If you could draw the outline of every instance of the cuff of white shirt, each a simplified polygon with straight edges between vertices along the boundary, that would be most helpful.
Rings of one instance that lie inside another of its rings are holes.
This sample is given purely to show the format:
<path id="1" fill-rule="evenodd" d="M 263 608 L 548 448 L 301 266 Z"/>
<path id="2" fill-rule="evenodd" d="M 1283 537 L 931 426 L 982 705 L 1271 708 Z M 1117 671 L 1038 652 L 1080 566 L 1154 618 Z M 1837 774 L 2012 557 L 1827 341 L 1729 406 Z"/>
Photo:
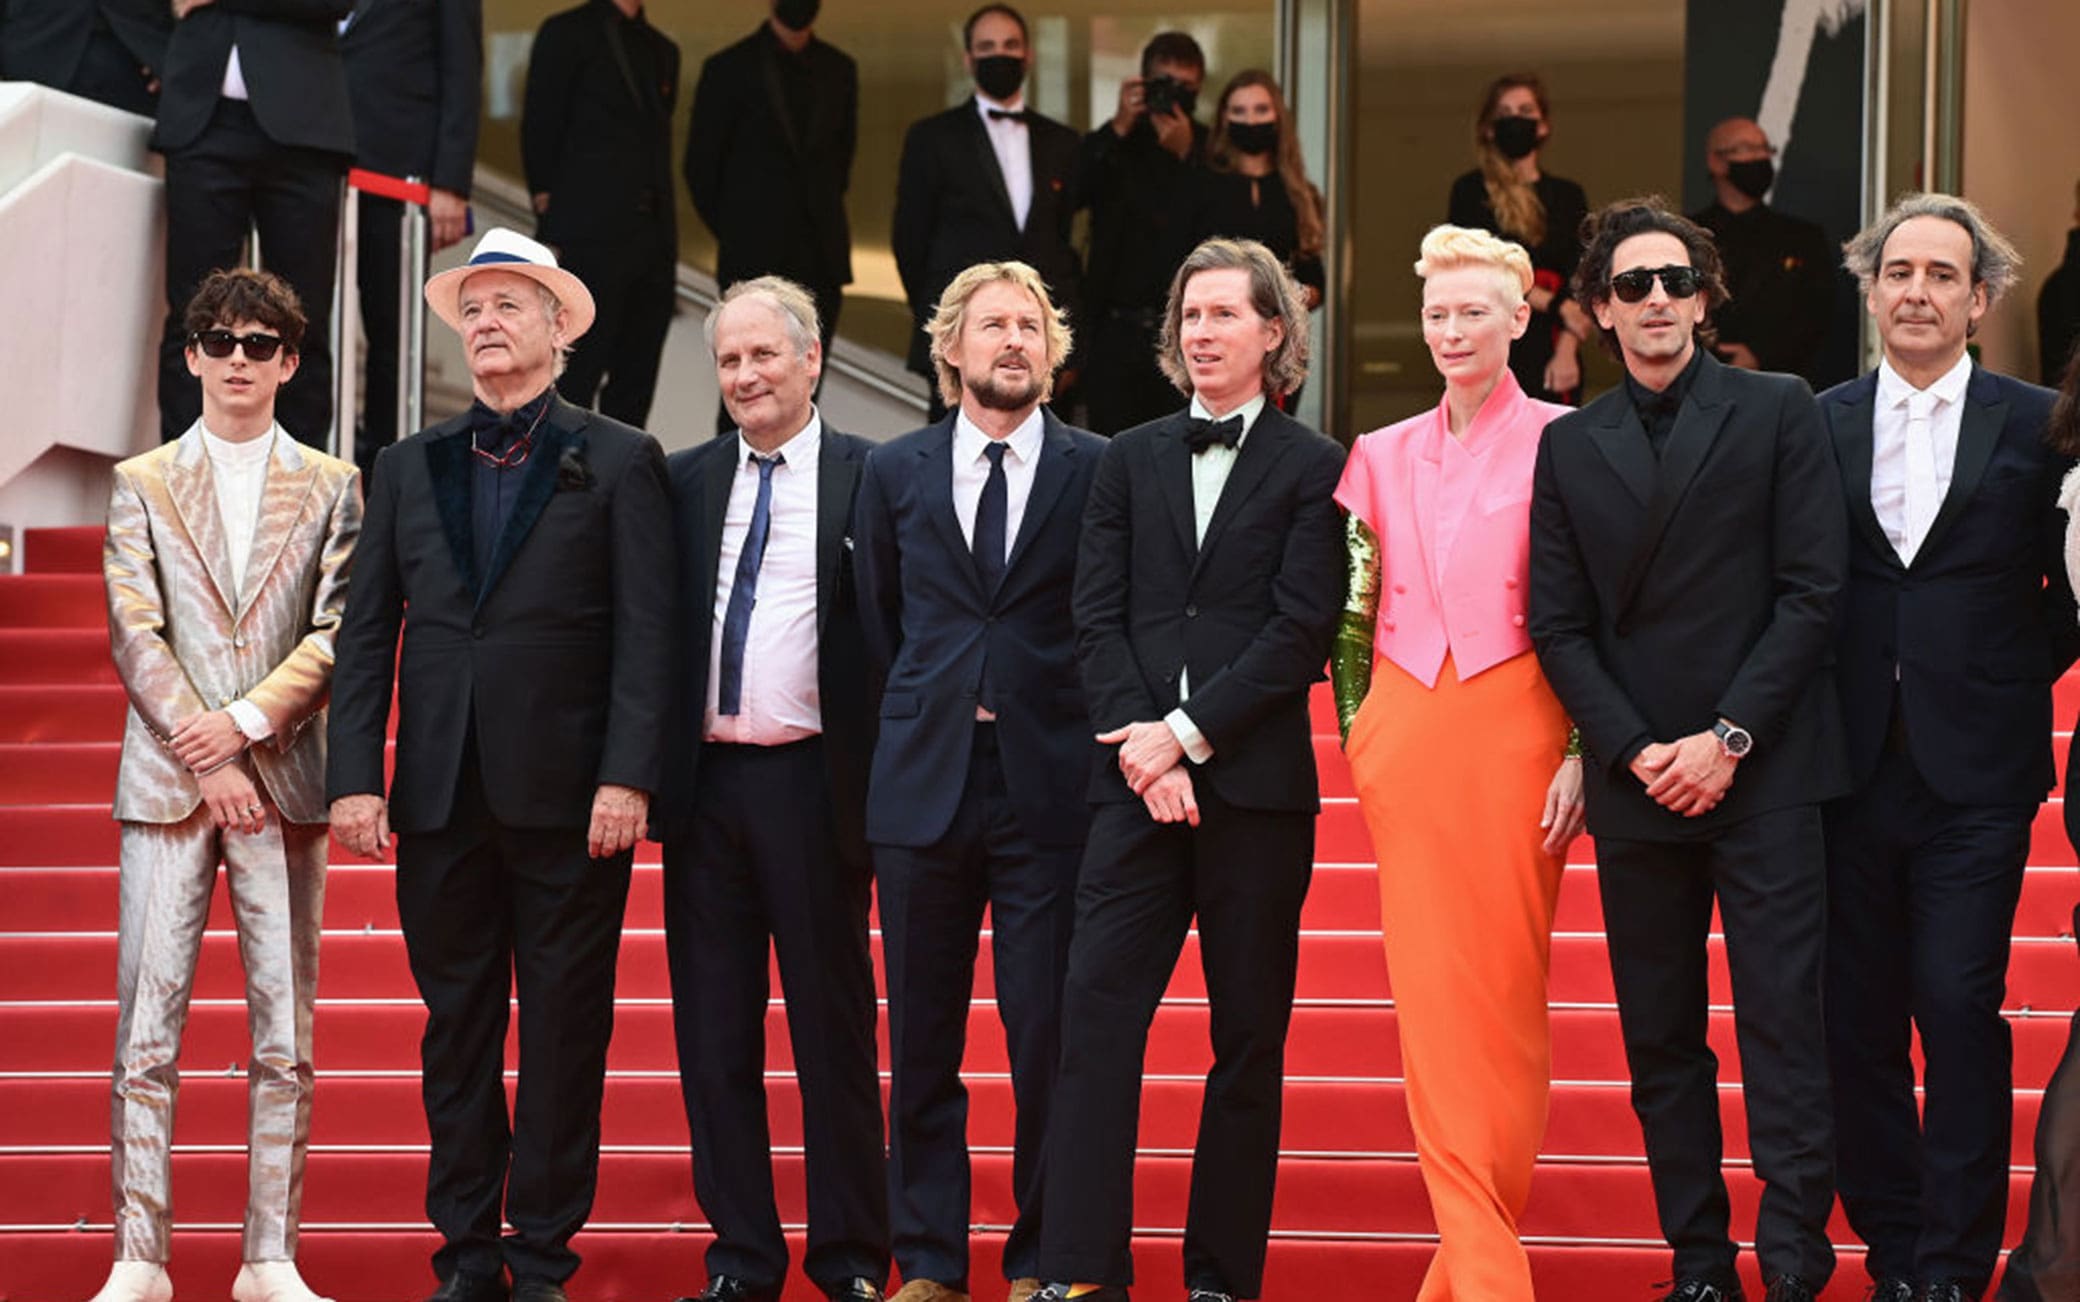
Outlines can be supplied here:
<path id="1" fill-rule="evenodd" d="M 227 711 L 249 741 L 256 742 L 268 739 L 273 733 L 272 725 L 262 711 L 247 699 L 233 700 L 227 707 Z"/>
<path id="2" fill-rule="evenodd" d="M 1178 741 L 1188 758 L 1195 764 L 1203 764 L 1213 759 L 1214 749 L 1181 707 L 1172 710 L 1165 717 L 1164 721 Z"/>

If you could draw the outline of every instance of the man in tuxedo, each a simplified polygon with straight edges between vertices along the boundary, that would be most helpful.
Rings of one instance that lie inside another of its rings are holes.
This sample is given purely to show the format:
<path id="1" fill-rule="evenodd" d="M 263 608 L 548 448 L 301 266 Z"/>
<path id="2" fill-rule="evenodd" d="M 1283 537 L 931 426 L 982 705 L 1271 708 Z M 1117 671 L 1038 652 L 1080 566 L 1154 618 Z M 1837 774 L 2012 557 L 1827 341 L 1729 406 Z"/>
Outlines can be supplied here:
<path id="1" fill-rule="evenodd" d="M 827 355 L 842 303 L 842 287 L 851 282 L 850 233 L 844 204 L 857 141 L 858 79 L 853 58 L 815 36 L 813 26 L 820 0 L 772 0 L 770 15 L 750 36 L 714 54 L 704 63 L 695 89 L 683 169 L 695 209 L 718 240 L 716 278 L 721 288 L 759 275 L 780 275 L 807 287 L 815 297 L 823 349 Z M 725 400 L 718 415 L 718 431 L 733 425 Z"/>
<path id="2" fill-rule="evenodd" d="M 1084 794 L 1090 726 L 1076 669 L 1070 599 L 1083 506 L 1104 444 L 1043 408 L 1071 338 L 1038 273 L 1020 263 L 982 263 L 961 273 L 947 288 L 931 320 L 932 351 L 944 397 L 957 414 L 883 445 L 868 460 L 858 520 L 860 588 L 872 671 L 884 684 L 868 807 L 888 976 L 892 1078 L 890 1182 L 897 1258 L 905 1283 L 895 1302 L 967 1302 L 969 1283 L 970 1178 L 966 1092 L 960 1079 L 983 910 L 989 909 L 996 1006 L 1005 1028 L 1016 1111 L 1012 1188 L 1018 1214 L 1001 1255 L 1014 1302 L 1037 1290 L 1042 1152 L 1060 1046 L 1060 1006 L 1078 863 L 1089 818 Z"/>
<path id="3" fill-rule="evenodd" d="M 664 798 L 652 821 L 663 840 L 667 936 L 683 1097 L 691 1133 L 695 1194 L 716 1235 L 705 1256 L 711 1279 L 698 1298 L 729 1302 L 776 1302 L 789 1264 L 775 1197 L 764 1078 L 769 949 L 777 956 L 801 1101 L 808 1208 L 807 1276 L 833 1300 L 879 1302 L 888 1267 L 888 1223 L 875 1038 L 876 1000 L 868 937 L 870 869 L 861 827 L 873 723 L 852 570 L 853 504 L 868 443 L 829 427 L 811 400 L 822 355 L 814 301 L 805 288 L 775 276 L 736 283 L 705 324 L 720 387 L 738 428 L 669 460 L 678 565 L 674 678 Z"/>
<path id="4" fill-rule="evenodd" d="M 1577 725 L 1589 755 L 1584 781 L 1620 1020 L 1663 1233 L 1673 1249 L 1675 1283 L 1665 1302 L 1722 1302 L 1742 1296 L 1723 1174 L 1715 1054 L 1708 1044 L 1707 936 L 1715 899 L 1724 925 L 1754 1169 L 1764 1183 L 1755 1239 L 1770 1302 L 1807 1302 L 1822 1290 L 1834 1264 L 1825 1228 L 1833 1197 L 1833 1148 L 1820 999 L 1826 889 L 1819 803 L 1847 789 L 1840 711 L 1826 663 L 1846 564 L 1846 529 L 1811 392 L 1795 377 L 1730 368 L 1712 356 L 1708 314 L 1726 292 L 1710 234 L 1652 200 L 1623 200 L 1592 215 L 1574 287 L 1627 372 L 1624 384 L 1547 427 L 1536 462 L 1531 510 L 1529 626 L 1546 675 Z"/>
<path id="5" fill-rule="evenodd" d="M 1846 498 L 1851 560 L 1835 651 L 1855 791 L 1828 809 L 1827 1024 L 1844 1210 L 1865 1244 L 1878 1302 L 1976 1302 L 1992 1279 L 2007 1211 L 2012 1113 L 2012 1036 L 2002 1015 L 2010 942 L 2036 811 L 2054 782 L 2051 686 L 2080 652 L 2080 629 L 2063 560 L 2065 517 L 2056 500 L 2070 462 L 2043 441 L 2054 393 L 1975 365 L 1966 346 L 1982 317 L 2016 281 L 2021 258 L 1971 203 L 1945 194 L 1906 195 L 1845 247 L 1884 349 L 1875 371 L 1824 393 L 1820 402 Z M 1925 1106 L 1917 1108 L 1911 1032 L 1922 1042 Z"/>
<path id="6" fill-rule="evenodd" d="M 0 80 L 34 81 L 147 117 L 156 113 L 160 76 L 173 19 L 169 5 L 153 0 L 0 0 Z"/>
<path id="7" fill-rule="evenodd" d="M 342 175 L 356 148 L 344 67 L 337 48 L 337 24 L 354 10 L 353 0 L 303 0 L 295 4 L 228 4 L 205 0 L 172 0 L 176 23 L 165 53 L 160 103 L 152 147 L 165 154 L 167 219 L 165 255 L 168 314 L 160 348 L 159 400 L 163 441 L 178 438 L 199 415 L 199 400 L 186 367 L 183 308 L 207 273 L 240 263 L 250 228 L 257 225 L 263 263 L 293 287 L 309 320 L 296 377 L 280 390 L 277 417 L 291 435 L 311 445 L 325 445 L 331 433 L 333 368 L 330 328 Z"/>
<path id="8" fill-rule="evenodd" d="M 1079 665 L 1096 731 L 1089 795 L 1096 808 L 1080 875 L 1064 999 L 1062 1060 L 1048 1143 L 1041 1263 L 1049 1298 L 1124 1299 L 1131 1280 L 1133 1167 L 1147 1034 L 1195 915 L 1210 1004 L 1214 1063 L 1206 1081 L 1183 1247 L 1185 1283 L 1193 1302 L 1260 1296 L 1278 1158 L 1283 1056 L 1295 985 L 1300 911 L 1310 878 L 1319 800 L 1307 695 L 1321 677 L 1343 595 L 1342 518 L 1332 498 L 1344 461 L 1341 445 L 1281 414 L 1271 402 L 1304 380 L 1309 320 L 1300 291 L 1272 252 L 1254 241 L 1211 240 L 1190 253 L 1175 276 L 1166 312 L 1162 364 L 1190 407 L 1116 436 L 1103 454 L 1086 509 L 1074 593 Z"/>
<path id="9" fill-rule="evenodd" d="M 552 384 L 560 353 L 595 315 L 588 289 L 535 240 L 498 227 L 480 239 L 468 263 L 431 278 L 425 292 L 431 311 L 461 334 L 477 397 L 469 411 L 398 442 L 379 456 L 334 675 L 328 778 L 334 833 L 350 852 L 373 857 L 397 841 L 398 906 L 410 965 L 429 1014 L 420 1050 L 430 1146 L 427 1211 L 443 1242 L 433 1257 L 440 1302 L 502 1302 L 510 1289 L 514 1302 L 558 1302 L 580 1259 L 567 1246 L 593 1204 L 617 952 L 634 847 L 662 777 L 665 709 L 671 686 L 672 543 L 662 452 L 648 435 L 559 399 Z M 520 1047 L 518 1101 L 509 1119 L 502 1076 L 509 1007 L 517 985 Z M 385 801 L 385 748 L 394 683 L 397 711 L 394 778 Z"/>
<path id="10" fill-rule="evenodd" d="M 680 54 L 676 44 L 646 20 L 641 0 L 587 0 L 544 21 L 531 48 L 521 122 L 522 165 L 538 221 L 538 238 L 557 249 L 564 265 L 592 289 L 599 310 L 595 328 L 576 344 L 558 386 L 565 399 L 623 422 L 638 427 L 646 424 L 676 300 L 677 233 L 670 156 L 671 119 L 676 100 Z"/>
<path id="11" fill-rule="evenodd" d="M 475 157 L 482 83 L 482 0 L 361 0 L 344 28 L 340 44 L 357 131 L 357 167 L 386 176 L 418 179 L 431 185 L 428 252 L 450 246 L 465 237 Z M 355 456 L 366 474 L 378 452 L 396 440 L 400 351 L 401 200 L 364 192 L 359 194 L 357 279 L 366 352 L 364 405 Z M 425 277 L 424 265 L 412 269 L 414 284 Z"/>
<path id="12" fill-rule="evenodd" d="M 909 368 L 930 382 L 929 419 L 936 424 L 949 410 L 937 386 L 927 326 L 947 285 L 965 268 L 986 261 L 1017 260 L 1033 267 L 1075 326 L 1080 312 L 1081 268 L 1069 235 L 1078 200 L 1077 169 L 1079 138 L 1071 128 L 1026 108 L 1023 90 L 1031 58 L 1028 27 L 1017 9 L 993 2 L 975 11 L 964 24 L 964 61 L 978 88 L 974 98 L 914 123 L 905 134 L 891 236 L 898 269 L 915 324 L 908 355 Z M 1073 386 L 1072 358 L 1057 381 L 1057 407 L 1066 401 Z"/>

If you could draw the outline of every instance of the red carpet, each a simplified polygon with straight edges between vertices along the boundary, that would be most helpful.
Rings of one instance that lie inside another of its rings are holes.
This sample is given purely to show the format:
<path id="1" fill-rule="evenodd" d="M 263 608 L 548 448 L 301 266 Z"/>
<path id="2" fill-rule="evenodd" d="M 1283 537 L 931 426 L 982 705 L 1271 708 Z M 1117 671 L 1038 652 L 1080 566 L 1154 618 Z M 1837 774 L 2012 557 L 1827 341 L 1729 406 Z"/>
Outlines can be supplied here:
<path id="1" fill-rule="evenodd" d="M 96 530 L 47 530 L 23 539 L 30 574 L 0 579 L 0 888 L 7 919 L 0 955 L 0 1300 L 85 1298 L 99 1284 L 108 1262 L 107 1073 L 114 1019 L 115 827 L 107 815 L 125 706 L 107 657 Z M 1321 697 L 1317 713 L 1325 796 L 1316 877 L 1307 905 L 1268 1299 L 1411 1298 L 1434 1239 L 1405 1118 L 1369 847 Z M 431 1289 L 422 1206 L 425 1136 L 415 1066 L 423 1018 L 405 967 L 388 867 L 360 863 L 334 848 L 316 1045 L 319 1077 L 301 1259 L 308 1279 L 343 1302 L 418 1297 Z M 1588 841 L 1577 845 L 1562 897 L 1553 979 L 1556 1087 L 1544 1159 L 1525 1220 L 1543 1298 L 1643 1298 L 1666 1273 L 1618 1038 Z M 693 1200 L 671 1033 L 655 847 L 640 853 L 620 971 L 600 1192 L 575 1295 L 656 1302 L 699 1287 L 705 1233 Z M 188 1071 L 177 1138 L 175 1280 L 182 1295 L 221 1293 L 235 1268 L 243 1183 L 245 1025 L 236 952 L 220 889 L 183 1057 Z M 2054 801 L 2039 817 L 2009 980 L 2019 1086 L 2008 1240 L 2019 1231 L 2036 1109 L 2080 990 L 2068 927 L 2080 877 Z M 1188 951 L 1153 1033 L 1136 1185 L 1143 1298 L 1175 1298 L 1188 1162 L 1207 1055 L 1204 983 Z M 971 1025 L 979 1282 L 991 1279 L 1009 1209 L 1010 1097 L 985 955 Z M 782 1215 L 798 1235 L 803 1212 L 800 1122 L 781 1008 L 770 1013 L 768 1075 Z M 1748 1171 L 1723 963 L 1715 945 L 1713 994 L 1737 1232 L 1750 1230 L 1758 1188 Z M 1828 1299 L 1862 1297 L 1861 1256 L 1849 1251 Z M 2059 688 L 2058 719 L 2080 710 L 2080 679 Z M 794 1279 L 788 1299 L 816 1296 Z"/>

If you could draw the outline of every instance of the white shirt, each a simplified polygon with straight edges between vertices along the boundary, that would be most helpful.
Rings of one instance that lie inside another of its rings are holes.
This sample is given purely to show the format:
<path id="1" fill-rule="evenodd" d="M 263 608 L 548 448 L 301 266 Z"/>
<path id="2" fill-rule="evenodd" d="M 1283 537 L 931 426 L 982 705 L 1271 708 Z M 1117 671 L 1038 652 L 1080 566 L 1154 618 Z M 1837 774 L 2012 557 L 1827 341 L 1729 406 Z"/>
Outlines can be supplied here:
<path id="1" fill-rule="evenodd" d="M 993 440 L 961 412 L 957 415 L 953 436 L 952 500 L 962 534 L 972 550 L 976 515 L 990 469 L 986 449 Z M 1038 406 L 1006 437 L 1003 464 L 1006 482 L 1005 557 L 1007 562 L 1016 540 L 1034 481 L 1043 440 L 1043 416 Z"/>
<path id="2" fill-rule="evenodd" d="M 775 450 L 783 462 L 772 470 L 768 536 L 759 571 L 744 653 L 739 715 L 717 714 L 724 621 L 756 503 L 761 473 L 751 459 L 752 449 L 738 436 L 737 463 L 721 533 L 710 644 L 703 736 L 710 741 L 776 746 L 817 735 L 822 731 L 818 669 L 816 544 L 821 415 L 813 408 L 807 425 Z"/>
<path id="3" fill-rule="evenodd" d="M 277 424 L 266 435 L 242 442 L 224 441 L 204 427 L 200 428 L 209 464 L 216 506 L 226 542 L 230 566 L 234 606 L 242 604 L 248 567 L 269 465 L 280 430 Z M 242 698 L 225 707 L 248 739 L 258 741 L 272 735 L 272 726 L 257 706 Z"/>
<path id="4" fill-rule="evenodd" d="M 996 103 L 978 92 L 975 98 L 976 111 L 981 116 L 999 165 L 1018 229 L 1024 231 L 1031 205 L 1033 189 L 1029 132 L 1026 124 L 1020 120 L 990 117 L 990 108 L 1020 113 L 1024 108 L 1022 96 Z"/>
<path id="5" fill-rule="evenodd" d="M 249 99 L 249 94 L 244 76 L 238 46 L 233 44 L 227 62 L 224 78 L 220 90 L 220 95 L 224 98 L 245 101 Z"/>
<path id="6" fill-rule="evenodd" d="M 1233 449 L 1215 443 L 1191 457 L 1196 541 L 1202 543 L 1240 449 L 1266 405 L 1266 397 L 1260 393 L 1226 415 L 1240 415 L 1244 425 Z M 1190 760 L 1203 764 L 1213 756 L 1213 749 L 1181 706 L 1189 697 L 1189 668 L 1180 672 L 1179 693 L 1180 706 L 1164 718 Z M 1211 412 L 1195 394 L 1188 411 L 1192 418 L 1213 419 Z"/>
<path id="7" fill-rule="evenodd" d="M 1967 353 L 1925 390 L 1917 390 L 1885 361 L 1879 362 L 1873 418 L 1871 501 L 1877 520 L 1903 562 L 1911 563 L 1925 535 L 1927 520 L 1909 537 L 1909 477 L 1931 475 L 1931 468 L 1923 461 L 1918 467 L 1908 440 L 1911 403 L 1933 403 L 1927 426 L 1933 450 L 1932 480 L 1921 487 L 1934 495 L 1926 516 L 1931 520 L 1948 490 L 1954 469 L 1962 412 L 1962 403 L 1973 365 Z"/>

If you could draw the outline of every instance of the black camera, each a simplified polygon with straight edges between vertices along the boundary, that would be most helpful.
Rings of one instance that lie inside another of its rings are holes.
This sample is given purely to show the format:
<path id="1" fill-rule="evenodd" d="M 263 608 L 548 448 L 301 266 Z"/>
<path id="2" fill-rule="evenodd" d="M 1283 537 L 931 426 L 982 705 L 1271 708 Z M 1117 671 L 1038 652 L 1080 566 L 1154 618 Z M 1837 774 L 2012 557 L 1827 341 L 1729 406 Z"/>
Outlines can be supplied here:
<path id="1" fill-rule="evenodd" d="M 1196 107 L 1196 92 L 1177 78 L 1168 76 L 1149 77 L 1144 83 L 1144 101 L 1148 112 L 1154 115 L 1167 115 L 1177 110 L 1190 117 Z"/>

